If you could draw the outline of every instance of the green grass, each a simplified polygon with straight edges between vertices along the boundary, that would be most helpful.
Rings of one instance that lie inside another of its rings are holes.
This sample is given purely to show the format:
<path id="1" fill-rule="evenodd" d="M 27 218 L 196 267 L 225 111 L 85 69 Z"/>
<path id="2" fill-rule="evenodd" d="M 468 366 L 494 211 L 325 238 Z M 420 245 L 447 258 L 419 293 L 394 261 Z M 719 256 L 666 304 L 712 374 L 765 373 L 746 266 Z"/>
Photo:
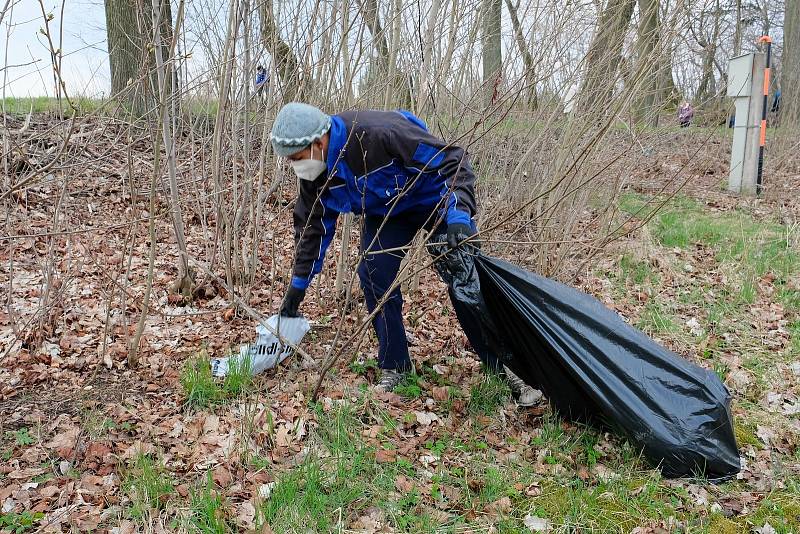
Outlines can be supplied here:
<path id="1" fill-rule="evenodd" d="M 755 423 L 742 421 L 736 421 L 734 425 L 734 429 L 736 440 L 740 447 L 748 445 L 752 446 L 756 449 L 762 449 L 764 445 L 756 434 L 757 430 L 757 426 Z"/>
<path id="2" fill-rule="evenodd" d="M 218 109 L 219 103 L 217 99 L 198 97 L 188 97 L 182 101 L 182 109 L 192 117 L 205 117 L 212 118 L 216 116 Z"/>
<path id="3" fill-rule="evenodd" d="M 727 341 L 707 337 L 735 333 L 749 345 L 758 346 L 758 334 L 747 328 L 748 321 L 745 316 L 749 309 L 763 297 L 761 287 L 770 279 L 774 289 L 774 300 L 783 305 L 791 322 L 800 312 L 800 292 L 791 284 L 800 274 L 800 253 L 797 246 L 799 236 L 796 228 L 786 226 L 773 219 L 756 219 L 748 210 L 711 211 L 703 204 L 693 199 L 681 196 L 674 197 L 657 213 L 652 212 L 660 203 L 657 198 L 651 202 L 640 194 L 626 193 L 619 200 L 620 211 L 641 219 L 654 215 L 648 224 L 655 243 L 667 251 L 678 248 L 693 254 L 699 249 L 706 260 L 710 256 L 715 268 L 726 276 L 723 284 L 708 284 L 703 273 L 699 271 L 676 282 L 677 308 L 673 309 L 660 299 L 649 301 L 641 311 L 637 326 L 650 334 L 676 334 L 682 330 L 682 321 L 674 319 L 688 309 L 702 311 L 698 316 L 707 332 L 700 338 L 688 338 L 693 344 L 704 339 L 712 346 L 707 349 L 711 355 L 727 348 Z M 629 254 L 624 254 L 619 263 L 620 274 L 608 273 L 608 277 L 615 278 L 617 292 L 627 292 L 632 288 L 646 290 L 659 284 L 659 276 L 646 264 L 637 261 Z M 791 333 L 793 351 L 800 346 L 797 335 Z M 682 272 L 685 263 L 683 259 L 674 268 Z M 707 265 L 694 267 L 705 271 Z M 711 290 L 714 297 L 707 297 Z"/>
<path id="4" fill-rule="evenodd" d="M 409 399 L 418 398 L 422 395 L 422 388 L 420 384 L 420 377 L 415 373 L 408 373 L 403 380 L 394 390 L 395 393 Z"/>
<path id="5" fill-rule="evenodd" d="M 310 456 L 299 466 L 283 474 L 278 480 L 268 500 L 264 502 L 259 511 L 261 520 L 267 522 L 275 532 L 291 532 L 300 523 L 315 532 L 331 532 L 339 519 L 333 511 L 340 509 L 352 510 L 370 505 L 365 501 L 359 503 L 368 491 L 368 481 L 373 480 L 379 469 L 374 460 L 374 452 L 365 445 L 358 431 L 361 424 L 352 407 L 343 405 L 325 416 L 321 421 L 315 435 L 330 455 L 324 459 L 314 455 Z"/>
<path id="6" fill-rule="evenodd" d="M 166 469 L 155 460 L 151 455 L 139 454 L 134 460 L 133 464 L 126 472 L 123 481 L 122 488 L 129 497 L 131 501 L 129 512 L 131 518 L 142 521 L 147 519 L 153 512 L 163 510 L 166 503 L 174 492 L 174 484 Z"/>
<path id="7" fill-rule="evenodd" d="M 14 115 L 25 116 L 32 110 L 33 113 L 54 113 L 59 111 L 59 103 L 57 99 L 49 97 L 16 98 L 8 97 L 4 101 L 4 106 L 7 113 Z M 76 106 L 78 115 L 84 115 L 92 112 L 98 109 L 104 102 L 100 100 L 81 97 L 71 97 L 72 102 Z M 62 99 L 62 103 L 61 108 L 67 116 L 71 116 L 72 111 L 66 99 Z"/>
<path id="8" fill-rule="evenodd" d="M 683 504 L 683 497 L 678 489 L 674 490 L 660 484 L 658 474 L 652 474 L 644 477 L 631 473 L 626 473 L 618 478 L 595 484 L 588 484 L 578 479 L 574 479 L 564 484 L 543 484 L 541 495 L 533 499 L 533 515 L 550 518 L 557 524 L 581 525 L 583 530 L 601 532 L 629 532 L 634 528 L 643 524 L 680 516 L 679 506 Z"/>
<path id="9" fill-rule="evenodd" d="M 353 405 L 343 405 L 328 413 L 321 420 L 311 439 L 320 446 L 313 449 L 325 454 L 311 454 L 298 466 L 280 474 L 268 500 L 263 501 L 258 511 L 258 522 L 269 524 L 274 532 L 297 532 L 300 524 L 303 532 L 336 532 L 369 507 L 376 506 L 385 512 L 390 525 L 401 532 L 430 532 L 441 526 L 441 522 L 418 508 L 424 499 L 417 486 L 420 476 L 414 462 L 401 458 L 392 463 L 376 463 L 374 448 L 366 444 L 361 433 L 365 424 L 383 423 L 385 414 L 379 413 L 379 406 L 371 406 L 372 419 L 367 423 Z M 401 475 L 416 484 L 410 491 L 398 492 L 395 483 Z M 447 447 L 446 441 L 437 440 L 430 443 L 429 451 L 436 454 L 445 454 Z M 344 525 L 339 523 L 340 518 L 344 521 Z"/>
<path id="10" fill-rule="evenodd" d="M 636 325 L 640 329 L 646 333 L 651 334 L 673 333 L 679 331 L 679 327 L 674 320 L 664 304 L 659 299 L 652 299 L 646 304 Z"/>
<path id="11" fill-rule="evenodd" d="M 717 263 L 741 266 L 743 278 L 751 284 L 769 272 L 776 276 L 775 284 L 780 288 L 787 283 L 789 277 L 800 272 L 800 254 L 792 244 L 797 238 L 797 232 L 774 221 L 759 221 L 754 219 L 750 213 L 740 210 L 718 213 L 709 212 L 706 208 L 695 201 L 679 198 L 655 217 L 652 227 L 654 237 L 660 245 L 670 248 L 687 248 L 700 245 L 713 248 Z M 794 298 L 794 292 L 786 290 L 785 295 L 789 302 Z M 744 300 L 749 299 L 749 289 L 744 291 Z"/>
<path id="12" fill-rule="evenodd" d="M 296 525 L 302 524 L 315 532 L 333 532 L 337 519 L 334 511 L 338 509 L 353 510 L 353 502 L 363 495 L 364 481 L 361 474 L 351 462 L 336 466 L 329 472 L 327 466 L 320 460 L 315 458 L 308 460 L 298 467 L 284 474 L 273 489 L 269 499 L 265 502 L 261 509 L 262 518 L 277 532 L 291 532 Z"/>
<path id="13" fill-rule="evenodd" d="M 789 326 L 789 330 L 791 341 L 791 348 L 790 357 L 795 358 L 800 357 L 800 319 L 793 321 Z"/>
<path id="14" fill-rule="evenodd" d="M 648 263 L 635 260 L 631 254 L 623 254 L 620 260 L 619 265 L 622 280 L 626 282 L 629 281 L 636 285 L 642 285 L 646 283 L 656 284 L 658 280 L 658 276 L 653 270 Z"/>
<path id="15" fill-rule="evenodd" d="M 250 357 L 249 355 L 241 359 L 237 358 L 229 360 L 229 368 L 221 386 L 223 397 L 235 397 L 246 394 L 252 390 L 253 380 Z"/>
<path id="16" fill-rule="evenodd" d="M 20 513 L 11 512 L 7 513 L 0 513 L 0 531 L 4 531 L 11 532 L 15 534 L 19 534 L 35 528 L 36 524 L 44 518 L 43 512 L 34 512 L 24 511 Z"/>
<path id="17" fill-rule="evenodd" d="M 378 363 L 376 359 L 372 358 L 369 358 L 364 360 L 355 360 L 349 364 L 350 370 L 355 373 L 361 375 L 366 375 L 370 369 L 377 371 L 378 369 Z"/>
<path id="18" fill-rule="evenodd" d="M 184 403 L 187 407 L 197 409 L 224 402 L 228 400 L 246 395 L 253 390 L 253 379 L 249 356 L 242 359 L 234 358 L 229 361 L 228 374 L 221 380 L 217 380 L 212 376 L 210 364 L 206 351 L 201 351 L 198 355 L 186 361 L 180 377 L 180 381 L 185 397 Z"/>
<path id="19" fill-rule="evenodd" d="M 223 399 L 223 394 L 221 389 L 215 382 L 211 372 L 210 363 L 205 355 L 202 351 L 200 355 L 187 361 L 181 374 L 180 381 L 184 392 L 185 398 L 184 402 L 187 407 L 194 408 L 202 408 L 214 403 L 219 402 Z"/>
<path id="20" fill-rule="evenodd" d="M 236 530 L 229 519 L 228 505 L 224 498 L 215 490 L 211 472 L 206 472 L 205 482 L 198 490 L 191 492 L 190 513 L 188 521 L 190 531 L 206 534 L 223 534 Z"/>
<path id="21" fill-rule="evenodd" d="M 507 383 L 502 377 L 495 373 L 486 371 L 482 380 L 471 388 L 470 397 L 468 404 L 468 411 L 474 415 L 479 414 L 488 415 L 492 414 L 509 399 L 511 392 Z"/>
<path id="22" fill-rule="evenodd" d="M 789 480 L 786 490 L 776 490 L 769 494 L 759 503 L 758 507 L 748 519 L 752 526 L 761 528 L 767 522 L 779 533 L 784 534 L 800 532 L 800 487 L 798 487 L 797 481 Z"/>

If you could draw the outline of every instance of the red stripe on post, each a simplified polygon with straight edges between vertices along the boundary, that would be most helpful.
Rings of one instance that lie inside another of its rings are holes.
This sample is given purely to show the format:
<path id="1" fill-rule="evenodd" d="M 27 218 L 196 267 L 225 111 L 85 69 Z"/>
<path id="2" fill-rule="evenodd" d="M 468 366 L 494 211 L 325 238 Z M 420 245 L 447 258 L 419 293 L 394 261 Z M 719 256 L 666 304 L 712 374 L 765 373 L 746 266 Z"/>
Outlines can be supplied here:
<path id="1" fill-rule="evenodd" d="M 760 146 L 765 146 L 766 136 L 767 123 L 766 119 L 762 119 L 760 125 Z"/>
<path id="2" fill-rule="evenodd" d="M 766 67 L 765 70 L 764 82 L 763 87 L 763 94 L 768 97 L 769 92 L 770 78 L 770 74 L 771 70 L 770 67 Z"/>

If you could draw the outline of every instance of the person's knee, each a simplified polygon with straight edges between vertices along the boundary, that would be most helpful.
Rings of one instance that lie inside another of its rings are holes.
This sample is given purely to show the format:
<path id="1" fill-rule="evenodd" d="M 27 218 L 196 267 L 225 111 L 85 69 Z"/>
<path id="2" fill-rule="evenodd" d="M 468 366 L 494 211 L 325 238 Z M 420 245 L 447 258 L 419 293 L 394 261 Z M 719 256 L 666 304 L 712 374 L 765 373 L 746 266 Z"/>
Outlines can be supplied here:
<path id="1" fill-rule="evenodd" d="M 357 272 L 361 288 L 364 295 L 368 302 L 374 302 L 377 297 L 374 290 L 374 285 L 372 282 L 370 272 L 371 270 L 367 264 L 366 260 L 358 264 Z"/>

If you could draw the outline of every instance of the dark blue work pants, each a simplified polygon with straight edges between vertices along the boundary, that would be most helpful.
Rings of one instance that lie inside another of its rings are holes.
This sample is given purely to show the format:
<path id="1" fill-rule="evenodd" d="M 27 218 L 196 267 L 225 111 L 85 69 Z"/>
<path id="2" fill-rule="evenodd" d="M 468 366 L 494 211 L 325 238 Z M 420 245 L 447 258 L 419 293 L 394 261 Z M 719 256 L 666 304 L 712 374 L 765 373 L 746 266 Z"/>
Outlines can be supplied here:
<path id="1" fill-rule="evenodd" d="M 386 218 L 378 216 L 365 216 L 362 227 L 361 250 L 371 252 L 408 246 L 418 231 L 424 228 L 429 231 L 439 219 L 429 210 L 420 210 Z M 403 300 L 400 287 L 393 290 L 380 311 L 375 316 L 372 322 L 379 342 L 378 362 L 381 368 L 407 371 L 412 368 L 402 314 Z M 394 282 L 405 254 L 406 250 L 364 255 L 358 270 L 361 285 L 369 311 L 373 312 Z M 499 362 L 496 355 L 492 354 L 480 336 L 480 329 L 474 323 L 480 320 L 479 311 L 466 309 L 451 297 L 458 319 L 471 344 L 483 363 L 492 370 L 499 371 Z M 446 225 L 441 223 L 431 235 L 438 236 L 446 235 Z"/>

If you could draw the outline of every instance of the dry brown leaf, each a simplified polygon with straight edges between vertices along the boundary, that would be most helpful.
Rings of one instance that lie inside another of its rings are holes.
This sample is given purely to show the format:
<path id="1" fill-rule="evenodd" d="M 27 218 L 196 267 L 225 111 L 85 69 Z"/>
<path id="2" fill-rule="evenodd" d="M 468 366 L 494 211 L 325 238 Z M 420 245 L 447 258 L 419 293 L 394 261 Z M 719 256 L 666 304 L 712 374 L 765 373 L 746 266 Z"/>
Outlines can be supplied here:
<path id="1" fill-rule="evenodd" d="M 433 421 L 437 421 L 439 418 L 435 413 L 431 412 L 414 411 L 415 416 L 418 423 L 423 426 L 430 426 Z"/>
<path id="2" fill-rule="evenodd" d="M 7 474 L 6 476 L 11 479 L 20 480 L 30 479 L 31 478 L 48 472 L 48 468 L 38 468 L 30 467 L 28 468 L 15 470 Z"/>
<path id="3" fill-rule="evenodd" d="M 414 487 L 414 483 L 406 476 L 401 474 L 396 477 L 395 482 L 395 486 L 398 491 L 402 494 L 406 494 L 412 491 Z"/>
<path id="4" fill-rule="evenodd" d="M 507 514 L 511 511 L 512 503 L 509 497 L 505 496 L 494 502 L 486 506 L 486 511 L 491 514 L 496 515 L 500 515 Z"/>
<path id="5" fill-rule="evenodd" d="M 213 471 L 212 478 L 215 483 L 222 488 L 229 486 L 233 478 L 229 470 L 225 467 L 220 465 Z"/>
<path id="6" fill-rule="evenodd" d="M 392 463 L 396 461 L 397 455 L 397 451 L 392 449 L 389 450 L 385 449 L 379 449 L 376 453 L 376 463 Z"/>
<path id="7" fill-rule="evenodd" d="M 45 444 L 45 447 L 52 450 L 70 450 L 75 447 L 80 430 L 79 426 L 73 426 L 60 432 L 55 437 Z"/>
<path id="8" fill-rule="evenodd" d="M 250 501 L 246 501 L 237 506 L 236 523 L 237 525 L 248 530 L 251 530 L 255 528 L 255 520 L 256 510 L 254 506 Z"/>
<path id="9" fill-rule="evenodd" d="M 289 430 L 285 424 L 280 424 L 276 430 L 275 438 L 275 442 L 278 447 L 288 447 L 292 442 L 292 438 Z"/>
<path id="10" fill-rule="evenodd" d="M 435 400 L 440 401 L 446 401 L 449 397 L 449 389 L 444 386 L 437 386 L 432 388 L 432 395 Z"/>
<path id="11" fill-rule="evenodd" d="M 58 486 L 54 485 L 50 485 L 43 488 L 39 491 L 39 495 L 44 498 L 50 498 L 55 496 L 59 494 L 60 490 Z"/>

